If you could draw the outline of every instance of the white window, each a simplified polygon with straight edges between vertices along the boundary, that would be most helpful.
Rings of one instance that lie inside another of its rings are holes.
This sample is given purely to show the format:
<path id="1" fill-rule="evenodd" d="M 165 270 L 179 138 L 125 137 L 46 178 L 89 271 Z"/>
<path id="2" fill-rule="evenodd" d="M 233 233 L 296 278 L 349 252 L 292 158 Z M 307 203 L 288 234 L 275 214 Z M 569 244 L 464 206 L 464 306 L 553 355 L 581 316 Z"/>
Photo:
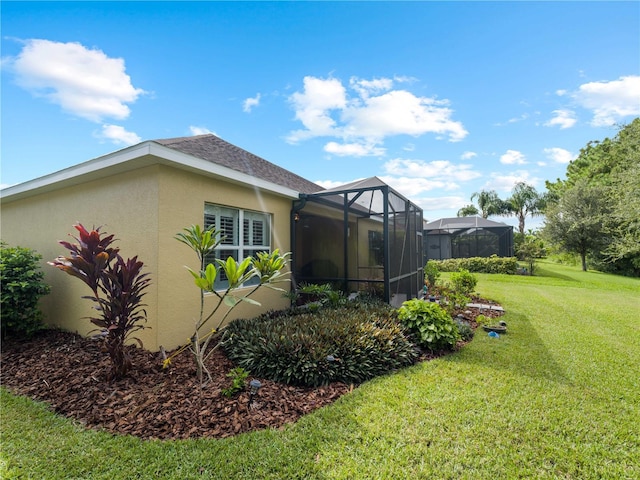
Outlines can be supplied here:
<path id="1" fill-rule="evenodd" d="M 271 252 L 271 214 L 245 210 L 210 204 L 205 204 L 204 221 L 205 230 L 213 225 L 220 234 L 221 242 L 215 250 L 212 258 L 207 258 L 207 263 L 212 262 L 214 257 L 225 261 L 229 256 L 240 262 L 246 258 L 253 256 L 258 252 Z M 216 286 L 219 291 L 228 288 L 228 282 L 222 271 L 219 275 Z M 245 284 L 247 286 L 257 284 L 259 279 L 255 278 Z"/>

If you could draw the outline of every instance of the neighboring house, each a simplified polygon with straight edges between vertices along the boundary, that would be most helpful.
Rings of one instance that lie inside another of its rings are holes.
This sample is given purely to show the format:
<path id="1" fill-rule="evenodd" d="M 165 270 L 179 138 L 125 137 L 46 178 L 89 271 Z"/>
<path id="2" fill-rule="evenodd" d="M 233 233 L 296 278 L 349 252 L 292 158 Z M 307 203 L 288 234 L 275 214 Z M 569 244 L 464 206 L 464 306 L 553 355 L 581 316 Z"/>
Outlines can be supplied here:
<path id="1" fill-rule="evenodd" d="M 513 256 L 513 227 L 503 223 L 493 221 L 476 216 L 445 218 L 427 223 L 424 227 L 424 245 L 425 263 L 429 260 L 440 260 L 454 258 L 487 257 L 494 255 L 505 257 Z"/>
<path id="2" fill-rule="evenodd" d="M 79 222 L 87 227 L 102 226 L 104 231 L 115 234 L 120 252 L 125 258 L 137 255 L 151 275 L 152 283 L 145 298 L 149 329 L 138 333 L 146 349 L 174 348 L 187 340 L 199 315 L 198 291 L 185 267 L 198 268 L 196 257 L 189 248 L 175 240 L 175 234 L 193 224 L 215 225 L 227 238 L 215 254 L 221 258 L 232 256 L 237 259 L 265 250 L 293 251 L 293 266 L 311 262 L 323 242 L 331 242 L 327 231 L 321 240 L 320 232 L 311 237 L 296 232 L 301 220 L 323 217 L 341 220 L 338 227 L 347 249 L 333 251 L 335 258 L 318 257 L 319 261 L 329 260 L 336 265 L 349 265 L 346 270 L 305 275 L 304 280 L 336 281 L 350 290 L 366 289 L 362 285 L 381 284 L 387 301 L 416 295 L 422 282 L 422 262 L 408 261 L 410 244 L 419 243 L 421 251 L 411 253 L 414 258 L 423 256 L 417 233 L 404 236 L 413 240 L 402 243 L 398 241 L 404 228 L 422 225 L 422 211 L 382 183 L 323 196 L 326 191 L 314 183 L 212 135 L 207 135 L 148 141 L 0 191 L 2 240 L 9 244 L 32 248 L 42 255 L 46 282 L 52 286 L 52 293 L 41 300 L 48 324 L 86 335 L 94 326 L 85 319 L 92 314 L 90 301 L 80 299 L 89 293 L 85 284 L 44 263 L 68 252 L 56 242 L 76 233 L 72 225 Z M 290 301 L 271 289 L 261 289 L 254 297 L 263 307 L 242 304 L 234 313 L 234 318 L 254 316 L 266 310 L 286 308 Z M 369 193 L 383 196 L 388 205 L 377 212 L 365 212 L 365 207 L 356 205 Z M 347 197 L 336 211 L 330 201 Z M 411 224 L 404 212 L 405 205 L 411 213 Z M 373 274 L 367 269 L 380 266 L 384 267 Z M 363 236 L 357 236 L 357 227 L 361 228 Z M 365 228 L 366 222 L 377 227 Z M 348 256 L 353 251 L 363 255 Z M 206 299 L 214 305 L 212 295 Z"/>

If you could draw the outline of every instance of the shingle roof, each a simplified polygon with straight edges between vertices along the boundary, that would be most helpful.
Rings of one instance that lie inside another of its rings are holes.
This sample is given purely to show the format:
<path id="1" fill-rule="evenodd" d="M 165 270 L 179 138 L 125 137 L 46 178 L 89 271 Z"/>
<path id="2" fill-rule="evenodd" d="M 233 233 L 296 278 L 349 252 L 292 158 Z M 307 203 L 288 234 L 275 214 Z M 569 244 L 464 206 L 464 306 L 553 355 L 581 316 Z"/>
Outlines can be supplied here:
<path id="1" fill-rule="evenodd" d="M 228 168 L 283 186 L 302 193 L 313 193 L 323 190 L 322 187 L 266 160 L 242 149 L 212 134 L 194 136 L 152 140 L 155 142 L 167 147 Z"/>

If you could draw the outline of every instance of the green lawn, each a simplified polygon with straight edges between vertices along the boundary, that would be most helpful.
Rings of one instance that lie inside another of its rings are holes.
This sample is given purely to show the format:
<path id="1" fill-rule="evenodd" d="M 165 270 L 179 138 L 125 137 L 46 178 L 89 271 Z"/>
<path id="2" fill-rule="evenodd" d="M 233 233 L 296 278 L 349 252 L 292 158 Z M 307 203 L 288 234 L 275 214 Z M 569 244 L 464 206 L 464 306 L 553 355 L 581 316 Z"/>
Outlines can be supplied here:
<path id="1" fill-rule="evenodd" d="M 145 478 L 244 478 L 395 479 L 414 478 L 459 479 L 566 478 L 577 479 L 640 479 L 640 281 L 543 263 L 537 277 L 479 275 L 478 291 L 505 306 L 509 333 L 496 340 L 479 331 L 472 343 L 457 353 L 370 381 L 335 403 L 282 430 L 256 432 L 224 440 L 146 441 L 85 430 L 72 422 L 49 413 L 45 407 L 2 391 L 0 478 L 61 478 L 120 479 Z"/>

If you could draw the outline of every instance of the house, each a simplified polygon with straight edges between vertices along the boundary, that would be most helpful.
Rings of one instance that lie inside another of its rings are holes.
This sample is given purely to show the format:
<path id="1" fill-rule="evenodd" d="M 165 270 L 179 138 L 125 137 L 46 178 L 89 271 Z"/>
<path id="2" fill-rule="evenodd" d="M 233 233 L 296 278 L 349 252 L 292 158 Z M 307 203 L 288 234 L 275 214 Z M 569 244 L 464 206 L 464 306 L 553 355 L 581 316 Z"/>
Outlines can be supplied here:
<path id="1" fill-rule="evenodd" d="M 503 223 L 493 221 L 477 216 L 445 218 L 426 223 L 424 227 L 424 247 L 425 263 L 429 260 L 440 260 L 454 258 L 487 257 L 494 255 L 505 257 L 513 256 L 513 227 Z"/>
<path id="2" fill-rule="evenodd" d="M 175 240 L 175 234 L 193 224 L 216 225 L 227 239 L 216 251 L 219 258 L 231 256 L 237 259 L 265 250 L 293 251 L 292 281 L 332 282 L 351 291 L 378 288 L 387 302 L 417 295 L 422 282 L 422 211 L 378 179 L 329 191 L 295 174 L 208 133 L 197 136 L 147 141 L 39 178 L 0 191 L 2 240 L 9 244 L 32 248 L 42 255 L 46 282 L 52 286 L 51 294 L 43 298 L 41 305 L 49 324 L 86 335 L 94 326 L 84 318 L 91 315 L 91 303 L 80 298 L 88 294 L 85 285 L 45 263 L 66 252 L 57 242 L 74 234 L 73 224 L 79 222 L 87 227 L 102 226 L 104 231 L 115 234 L 121 253 L 125 258 L 137 255 L 151 275 L 152 283 L 145 298 L 149 327 L 138 334 L 146 349 L 173 348 L 188 340 L 199 315 L 199 294 L 185 265 L 197 270 L 198 260 L 189 248 Z M 290 304 L 288 299 L 269 289 L 260 289 L 254 297 L 262 307 L 242 303 L 234 312 L 234 318 L 254 316 L 264 311 L 285 308 Z M 215 301 L 212 294 L 206 302 Z"/>

